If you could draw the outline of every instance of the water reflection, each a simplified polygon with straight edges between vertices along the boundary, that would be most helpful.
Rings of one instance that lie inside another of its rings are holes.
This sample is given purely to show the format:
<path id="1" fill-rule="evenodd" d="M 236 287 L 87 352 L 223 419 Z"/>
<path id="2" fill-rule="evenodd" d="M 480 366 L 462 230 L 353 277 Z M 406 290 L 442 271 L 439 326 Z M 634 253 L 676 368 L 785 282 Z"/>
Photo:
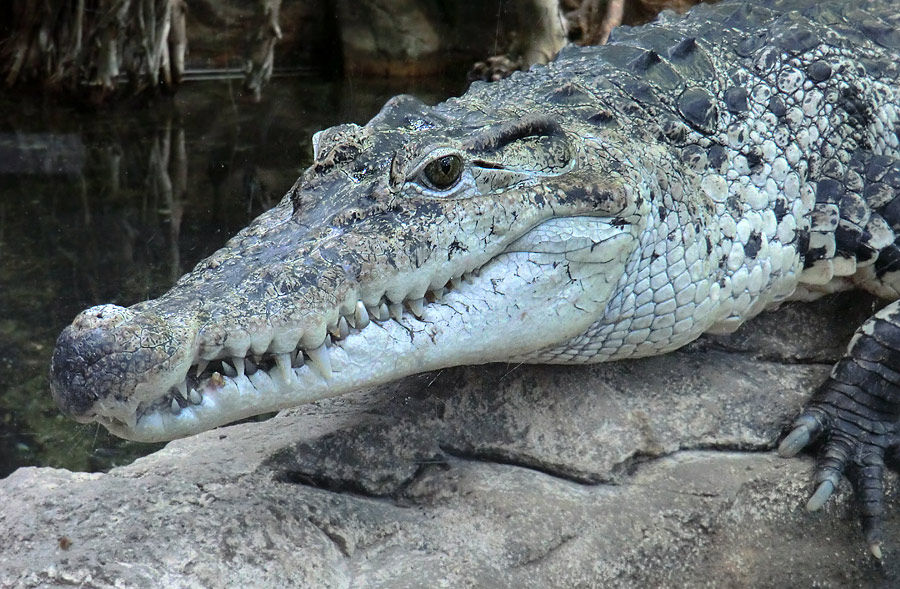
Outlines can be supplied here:
<path id="1" fill-rule="evenodd" d="M 254 217 L 277 202 L 311 160 L 310 137 L 313 132 L 341 122 L 365 122 L 394 94 L 409 91 L 432 104 L 462 89 L 455 83 L 332 81 L 278 79 L 260 104 L 243 99 L 237 86 L 225 82 L 186 85 L 175 99 L 160 100 L 146 107 L 91 114 L 23 102 L 0 96 L 0 187 L 0 477 L 23 465 L 47 465 L 80 470 L 105 469 L 151 451 L 157 446 L 123 443 L 96 426 L 81 426 L 60 417 L 48 394 L 47 371 L 55 337 L 82 308 L 105 302 L 126 305 L 161 294 L 183 273 L 216 249 Z"/>

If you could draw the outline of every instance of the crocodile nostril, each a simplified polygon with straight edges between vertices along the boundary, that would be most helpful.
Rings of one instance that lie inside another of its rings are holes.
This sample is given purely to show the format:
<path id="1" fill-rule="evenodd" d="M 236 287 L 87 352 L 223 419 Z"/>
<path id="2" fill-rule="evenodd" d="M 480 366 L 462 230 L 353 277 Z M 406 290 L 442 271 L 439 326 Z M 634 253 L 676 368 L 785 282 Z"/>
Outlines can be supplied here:
<path id="1" fill-rule="evenodd" d="M 134 314 L 132 310 L 112 304 L 106 304 L 89 308 L 78 315 L 73 321 L 73 326 L 80 330 L 86 330 L 98 328 L 113 328 L 133 318 Z"/>

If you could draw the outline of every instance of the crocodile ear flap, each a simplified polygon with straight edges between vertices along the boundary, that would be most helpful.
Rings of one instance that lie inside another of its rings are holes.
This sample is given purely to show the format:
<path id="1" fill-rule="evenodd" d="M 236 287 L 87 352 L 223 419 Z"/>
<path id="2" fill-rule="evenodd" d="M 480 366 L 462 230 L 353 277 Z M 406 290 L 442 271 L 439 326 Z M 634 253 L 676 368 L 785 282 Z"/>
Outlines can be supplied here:
<path id="1" fill-rule="evenodd" d="M 555 120 L 545 115 L 530 115 L 520 119 L 487 127 L 465 141 L 462 148 L 472 155 L 472 164 L 477 167 L 492 170 L 502 170 L 517 176 L 553 176 L 563 173 L 569 169 L 572 163 L 574 151 L 565 132 Z"/>

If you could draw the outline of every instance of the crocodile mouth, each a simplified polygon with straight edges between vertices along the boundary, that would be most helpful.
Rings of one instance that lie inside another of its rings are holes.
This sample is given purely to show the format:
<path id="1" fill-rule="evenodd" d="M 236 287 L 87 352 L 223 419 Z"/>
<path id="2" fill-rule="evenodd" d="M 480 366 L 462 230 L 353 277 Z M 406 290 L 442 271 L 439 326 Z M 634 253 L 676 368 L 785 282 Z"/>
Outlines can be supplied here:
<path id="1" fill-rule="evenodd" d="M 443 287 L 427 290 L 425 296 L 394 301 L 383 295 L 375 305 L 367 305 L 358 299 L 351 313 L 341 314 L 336 322 L 328 327 L 324 342 L 318 348 L 306 349 L 299 344 L 292 351 L 283 353 L 268 352 L 235 357 L 206 360 L 195 355 L 185 375 L 162 396 L 141 401 L 130 412 L 112 411 L 105 413 L 101 404 L 98 412 L 82 421 L 96 421 L 118 436 L 140 441 L 158 441 L 191 434 L 203 423 L 203 429 L 278 410 L 298 404 L 297 393 L 309 385 L 328 387 L 350 362 L 345 345 L 364 332 L 369 333 L 378 328 L 383 332 L 414 333 L 427 323 L 429 310 L 444 302 L 479 276 L 480 268 L 447 280 Z M 307 400 L 323 398 L 318 392 Z M 214 424 L 207 423 L 215 415 L 219 416 Z M 333 382 L 337 389 L 345 388 L 338 382 Z M 325 396 L 341 394 L 339 389 Z"/>
<path id="2" fill-rule="evenodd" d="M 117 436 L 138 441 L 162 441 L 191 435 L 246 418 L 377 386 L 409 375 L 450 366 L 514 360 L 564 342 L 581 333 L 603 313 L 637 240 L 629 227 L 604 216 L 554 217 L 537 224 L 486 261 L 469 260 L 475 268 L 445 279 L 446 268 L 430 269 L 431 282 L 423 273 L 394 279 L 415 286 L 411 291 L 388 285 L 371 294 L 352 290 L 317 334 L 303 333 L 294 326 L 273 327 L 270 323 L 248 335 L 245 326 L 236 330 L 230 346 L 226 332 L 222 339 L 208 338 L 213 344 L 204 347 L 200 333 L 216 325 L 199 326 L 182 317 L 176 342 L 167 352 L 168 361 L 146 378 L 136 379 L 126 395 L 117 380 L 99 379 L 107 393 L 99 396 L 94 385 L 80 386 L 91 403 L 77 406 L 69 414 L 78 414 L 79 421 L 97 421 Z M 59 377 L 58 394 L 64 405 L 74 396 Z M 119 315 L 149 314 L 146 307 L 136 311 L 116 310 Z M 162 324 L 153 339 L 176 328 Z M 78 342 L 68 349 L 78 353 Z"/>

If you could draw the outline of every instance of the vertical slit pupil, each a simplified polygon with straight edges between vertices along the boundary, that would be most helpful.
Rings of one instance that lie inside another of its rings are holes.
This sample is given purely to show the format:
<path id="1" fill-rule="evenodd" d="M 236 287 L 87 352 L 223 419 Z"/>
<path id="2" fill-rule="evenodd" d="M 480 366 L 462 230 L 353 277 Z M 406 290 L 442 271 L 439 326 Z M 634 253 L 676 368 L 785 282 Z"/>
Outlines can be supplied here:
<path id="1" fill-rule="evenodd" d="M 425 167 L 424 172 L 426 178 L 431 185 L 437 189 L 444 190 L 449 188 L 456 184 L 460 177 L 462 172 L 462 161 L 459 156 L 450 154 L 439 158 L 430 163 Z"/>

